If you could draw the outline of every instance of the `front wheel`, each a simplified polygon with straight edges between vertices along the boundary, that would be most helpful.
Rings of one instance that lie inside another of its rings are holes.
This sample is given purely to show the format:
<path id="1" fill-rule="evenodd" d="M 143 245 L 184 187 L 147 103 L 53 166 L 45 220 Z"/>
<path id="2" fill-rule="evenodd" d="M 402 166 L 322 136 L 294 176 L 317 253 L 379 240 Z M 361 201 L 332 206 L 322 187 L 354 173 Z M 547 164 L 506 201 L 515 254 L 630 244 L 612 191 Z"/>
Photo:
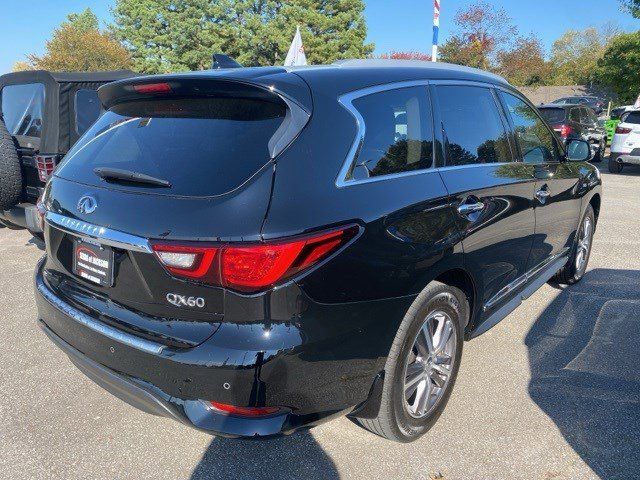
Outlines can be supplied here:
<path id="1" fill-rule="evenodd" d="M 444 410 L 456 379 L 463 347 L 463 329 L 469 317 L 469 306 L 465 294 L 459 289 L 437 282 L 432 282 L 419 295 L 409 309 L 396 335 L 386 362 L 384 382 L 380 407 L 377 417 L 372 419 L 357 419 L 362 426 L 372 432 L 385 438 L 400 442 L 412 442 L 430 429 Z"/>
<path id="2" fill-rule="evenodd" d="M 574 284 L 581 280 L 586 270 L 590 256 L 593 241 L 593 237 L 595 226 L 595 215 L 592 207 L 589 204 L 576 235 L 576 239 L 572 248 L 571 254 L 566 264 L 551 280 L 555 282 L 568 285 Z"/>

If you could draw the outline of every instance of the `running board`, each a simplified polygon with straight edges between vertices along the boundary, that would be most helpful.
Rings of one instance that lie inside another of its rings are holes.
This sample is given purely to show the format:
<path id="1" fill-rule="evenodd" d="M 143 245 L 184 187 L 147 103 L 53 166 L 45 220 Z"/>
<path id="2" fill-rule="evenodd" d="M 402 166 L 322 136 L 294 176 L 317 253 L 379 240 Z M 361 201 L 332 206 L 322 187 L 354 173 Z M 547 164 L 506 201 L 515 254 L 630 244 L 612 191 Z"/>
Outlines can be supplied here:
<path id="1" fill-rule="evenodd" d="M 537 267 L 529 273 L 524 275 L 526 279 L 524 282 L 519 279 L 514 282 L 519 286 L 525 285 L 523 289 L 504 305 L 498 309 L 474 329 L 469 334 L 467 339 L 473 339 L 487 331 L 497 324 L 513 311 L 557 273 L 566 263 L 568 259 L 568 251 L 566 250 L 557 257 L 542 267 Z M 493 304 L 498 303 L 495 301 L 490 303 Z M 486 311 L 489 306 L 485 306 Z"/>

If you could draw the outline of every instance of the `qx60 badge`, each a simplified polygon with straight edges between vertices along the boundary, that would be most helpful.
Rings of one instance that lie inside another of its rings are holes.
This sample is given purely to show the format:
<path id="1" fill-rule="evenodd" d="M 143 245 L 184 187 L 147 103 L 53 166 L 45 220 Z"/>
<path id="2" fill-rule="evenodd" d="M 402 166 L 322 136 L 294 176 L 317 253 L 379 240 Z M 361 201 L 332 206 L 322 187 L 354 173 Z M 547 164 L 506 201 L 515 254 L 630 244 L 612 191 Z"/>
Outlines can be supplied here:
<path id="1" fill-rule="evenodd" d="M 97 202 L 95 198 L 89 195 L 83 195 L 79 200 L 77 204 L 77 209 L 79 213 L 84 214 L 90 214 L 94 212 L 97 208 Z"/>
<path id="2" fill-rule="evenodd" d="M 186 296 L 173 293 L 168 293 L 166 296 L 167 301 L 172 304 L 178 307 L 184 307 L 182 306 L 191 307 L 204 308 L 205 304 L 205 299 L 201 297 Z"/>

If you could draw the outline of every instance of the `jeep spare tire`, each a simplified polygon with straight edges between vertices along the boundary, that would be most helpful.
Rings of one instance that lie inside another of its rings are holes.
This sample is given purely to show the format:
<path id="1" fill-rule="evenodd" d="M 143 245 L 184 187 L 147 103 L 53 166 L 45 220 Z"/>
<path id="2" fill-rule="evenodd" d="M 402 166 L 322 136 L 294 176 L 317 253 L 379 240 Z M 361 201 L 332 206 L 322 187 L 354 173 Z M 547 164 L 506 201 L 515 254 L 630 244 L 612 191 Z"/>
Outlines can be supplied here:
<path id="1" fill-rule="evenodd" d="M 22 177 L 20 163 L 17 151 L 12 137 L 8 131 L 2 119 L 0 119 L 0 210 L 7 210 L 14 206 L 19 202 L 22 190 Z"/>

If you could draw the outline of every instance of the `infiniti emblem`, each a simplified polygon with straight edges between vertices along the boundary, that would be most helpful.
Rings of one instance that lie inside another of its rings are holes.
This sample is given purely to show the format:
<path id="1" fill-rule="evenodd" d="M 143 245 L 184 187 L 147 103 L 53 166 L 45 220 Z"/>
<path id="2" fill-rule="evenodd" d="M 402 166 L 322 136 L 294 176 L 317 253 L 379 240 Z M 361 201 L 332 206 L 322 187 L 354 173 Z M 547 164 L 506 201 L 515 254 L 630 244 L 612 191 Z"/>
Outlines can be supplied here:
<path id="1" fill-rule="evenodd" d="M 97 202 L 95 198 L 89 195 L 85 195 L 80 198 L 77 205 L 77 210 L 82 214 L 90 214 L 94 212 L 97 208 Z"/>

